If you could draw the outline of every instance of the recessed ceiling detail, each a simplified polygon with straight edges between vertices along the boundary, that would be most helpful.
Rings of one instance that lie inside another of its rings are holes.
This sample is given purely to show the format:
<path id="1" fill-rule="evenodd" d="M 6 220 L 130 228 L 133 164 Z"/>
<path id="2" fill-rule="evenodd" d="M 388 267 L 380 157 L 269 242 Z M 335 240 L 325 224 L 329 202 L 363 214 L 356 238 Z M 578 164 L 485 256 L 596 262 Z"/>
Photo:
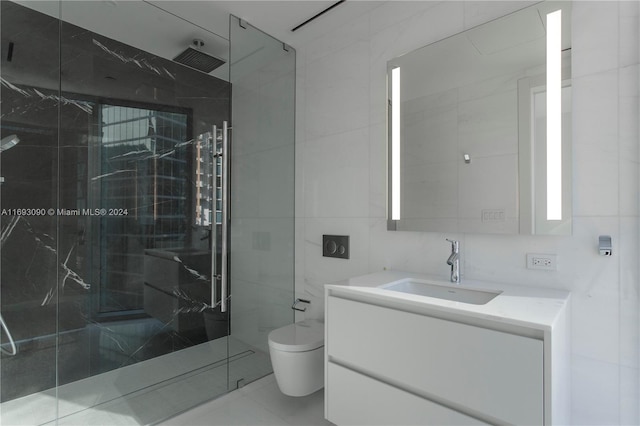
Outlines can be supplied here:
<path id="1" fill-rule="evenodd" d="M 292 27 L 291 32 L 294 32 L 313 21 L 334 8 L 345 2 L 347 0 L 340 0 L 338 1 L 322 11 L 293 28 Z"/>

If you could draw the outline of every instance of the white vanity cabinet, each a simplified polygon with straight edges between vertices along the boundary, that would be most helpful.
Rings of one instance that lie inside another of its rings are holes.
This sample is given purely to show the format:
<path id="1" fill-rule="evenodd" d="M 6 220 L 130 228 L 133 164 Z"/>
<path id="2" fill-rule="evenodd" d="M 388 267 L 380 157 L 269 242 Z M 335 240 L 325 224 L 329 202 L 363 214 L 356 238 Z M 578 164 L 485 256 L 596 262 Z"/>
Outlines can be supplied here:
<path id="1" fill-rule="evenodd" d="M 498 320 L 471 315 L 451 309 L 431 309 L 428 303 L 406 303 L 400 299 L 381 296 L 375 293 L 358 293 L 357 289 L 327 286 L 325 328 L 325 413 L 328 420 L 338 425 L 361 424 L 371 425 L 434 424 L 441 425 L 490 424 L 543 425 L 567 420 L 563 410 L 568 411 L 568 398 L 559 374 L 552 374 L 551 367 L 560 368 L 564 360 L 553 360 L 552 344 L 556 346 L 556 353 L 561 354 L 562 341 L 553 341 L 551 332 Z M 555 383 L 563 393 L 551 391 Z"/>

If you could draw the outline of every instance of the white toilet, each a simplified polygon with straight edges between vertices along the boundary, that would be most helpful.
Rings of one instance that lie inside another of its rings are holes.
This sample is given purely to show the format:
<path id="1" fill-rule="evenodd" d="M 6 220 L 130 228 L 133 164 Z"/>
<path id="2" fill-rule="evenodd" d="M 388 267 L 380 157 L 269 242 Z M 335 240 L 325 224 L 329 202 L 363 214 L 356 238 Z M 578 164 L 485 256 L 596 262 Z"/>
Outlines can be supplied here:
<path id="1" fill-rule="evenodd" d="M 317 320 L 304 320 L 273 330 L 268 337 L 270 355 L 276 381 L 282 393 L 291 396 L 303 396 L 308 395 L 324 387 L 324 324 Z"/>

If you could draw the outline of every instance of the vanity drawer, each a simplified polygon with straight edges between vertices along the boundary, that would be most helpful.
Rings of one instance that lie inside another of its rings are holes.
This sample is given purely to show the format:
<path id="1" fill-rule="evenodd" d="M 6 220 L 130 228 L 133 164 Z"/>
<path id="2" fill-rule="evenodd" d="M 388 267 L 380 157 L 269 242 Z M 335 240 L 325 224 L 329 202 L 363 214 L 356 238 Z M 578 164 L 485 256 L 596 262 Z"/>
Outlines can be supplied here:
<path id="1" fill-rule="evenodd" d="M 428 424 L 445 426 L 450 425 L 485 425 L 488 424 L 437 404 L 405 391 L 330 362 L 327 369 L 327 379 L 329 384 L 326 401 L 328 420 L 338 425 L 411 425 Z"/>
<path id="2" fill-rule="evenodd" d="M 327 300 L 327 359 L 351 368 L 364 374 L 412 391 L 444 405 L 494 423 L 529 424 L 543 424 L 543 342 L 536 339 L 355 301 L 329 296 Z"/>

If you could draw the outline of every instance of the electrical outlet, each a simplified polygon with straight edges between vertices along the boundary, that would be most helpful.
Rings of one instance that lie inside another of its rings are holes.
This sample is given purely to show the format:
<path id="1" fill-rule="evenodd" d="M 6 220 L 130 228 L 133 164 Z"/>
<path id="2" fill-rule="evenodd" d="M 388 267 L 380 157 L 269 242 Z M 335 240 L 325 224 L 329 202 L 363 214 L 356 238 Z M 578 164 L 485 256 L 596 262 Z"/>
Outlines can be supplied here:
<path id="1" fill-rule="evenodd" d="M 481 219 L 483 223 L 488 222 L 488 223 L 497 222 L 505 222 L 505 209 L 485 209 L 481 211 Z"/>
<path id="2" fill-rule="evenodd" d="M 543 254 L 527 253 L 527 269 L 552 270 L 557 270 L 557 255 L 553 254 Z"/>

